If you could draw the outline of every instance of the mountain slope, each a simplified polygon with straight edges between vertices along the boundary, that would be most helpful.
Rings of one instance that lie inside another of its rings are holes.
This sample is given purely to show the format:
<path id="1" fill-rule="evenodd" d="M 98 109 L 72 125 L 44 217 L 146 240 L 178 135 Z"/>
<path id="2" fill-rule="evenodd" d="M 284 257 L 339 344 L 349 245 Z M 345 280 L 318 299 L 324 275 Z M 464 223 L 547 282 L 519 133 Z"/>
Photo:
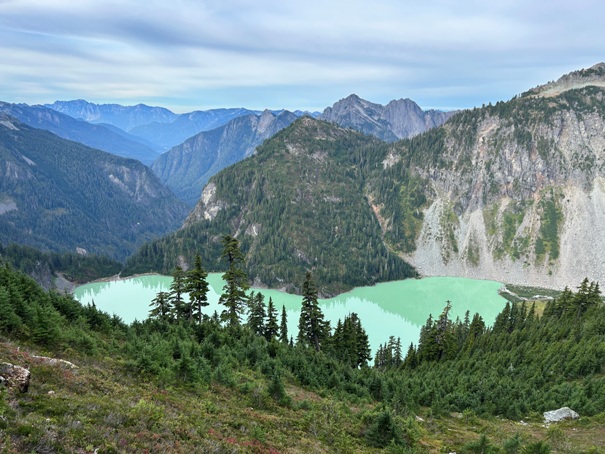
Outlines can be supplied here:
<path id="1" fill-rule="evenodd" d="M 381 217 L 387 243 L 426 275 L 452 275 L 494 279 L 506 282 L 561 288 L 574 285 L 585 277 L 595 280 L 605 279 L 605 232 L 596 227 L 605 223 L 605 92 L 602 88 L 605 71 L 598 73 L 592 68 L 561 78 L 565 86 L 549 84 L 548 96 L 537 95 L 534 90 L 510 101 L 457 114 L 442 127 L 411 140 L 401 142 L 392 146 L 381 170 L 370 178 L 370 193 Z"/>
<path id="2" fill-rule="evenodd" d="M 88 102 L 84 100 L 73 100 L 71 101 L 56 101 L 52 104 L 46 104 L 44 106 L 52 109 L 77 119 L 81 119 L 90 123 L 107 123 L 126 131 L 138 126 L 155 122 L 162 123 L 168 123 L 174 121 L 178 115 L 165 108 L 159 107 L 153 107 L 142 104 L 131 106 L 124 106 L 116 104 L 97 104 Z"/>
<path id="3" fill-rule="evenodd" d="M 221 126 L 238 117 L 258 113 L 244 108 L 229 108 L 227 109 L 213 109 L 205 111 L 196 111 L 189 113 L 178 115 L 176 119 L 169 123 L 163 123 L 155 122 L 138 126 L 130 130 L 129 132 L 157 145 L 166 150 L 183 142 L 187 139 L 203 131 L 208 131 Z"/>
<path id="4" fill-rule="evenodd" d="M 353 94 L 339 101 L 332 106 L 325 109 L 320 118 L 337 124 L 341 126 L 357 130 L 365 134 L 372 135 L 388 142 L 392 142 L 417 135 L 444 123 L 455 112 L 444 112 L 433 110 L 423 111 L 416 103 L 409 99 L 392 100 L 385 106 L 364 100 Z"/>
<path id="5" fill-rule="evenodd" d="M 3 243 L 14 242 L 57 251 L 83 249 L 92 253 L 123 259 L 142 243 L 172 230 L 180 225 L 185 214 L 184 206 L 163 186 L 152 172 L 138 161 L 121 158 L 80 144 L 62 139 L 49 132 L 32 128 L 7 115 L 0 114 L 0 230 Z"/>
<path id="6" fill-rule="evenodd" d="M 5 113 L 32 127 L 47 130 L 65 139 L 82 143 L 90 147 L 96 148 L 123 157 L 137 159 L 149 166 L 160 154 L 151 148 L 131 138 L 123 137 L 123 133 L 117 133 L 100 125 L 94 125 L 74 118 L 43 106 L 30 106 L 23 104 L 12 104 L 0 102 L 0 113 Z"/>
<path id="7" fill-rule="evenodd" d="M 256 284 L 293 289 L 303 281 L 306 270 L 314 270 L 322 294 L 335 294 L 356 286 L 415 275 L 414 271 L 401 259 L 387 251 L 381 239 L 381 229 L 364 194 L 363 174 L 384 157 L 386 146 L 377 140 L 329 123 L 303 117 L 264 143 L 253 156 L 225 169 L 210 179 L 197 206 L 191 213 L 182 230 L 145 246 L 127 263 L 127 271 L 132 273 L 152 269 L 168 271 L 177 263 L 191 263 L 196 252 L 204 254 L 204 261 L 210 269 L 218 269 L 222 235 L 229 233 L 238 237 L 246 254 L 246 265 Z"/>
<path id="8" fill-rule="evenodd" d="M 161 155 L 152 165 L 152 169 L 164 184 L 168 186 L 181 200 L 192 206 L 198 201 L 203 187 L 211 176 L 226 167 L 239 161 L 252 154 L 255 148 L 265 140 L 292 123 L 297 117 L 291 113 L 283 110 L 278 116 L 266 110 L 262 115 L 247 115 L 236 118 L 225 125 L 207 132 L 202 132 L 187 140 L 182 144 Z"/>

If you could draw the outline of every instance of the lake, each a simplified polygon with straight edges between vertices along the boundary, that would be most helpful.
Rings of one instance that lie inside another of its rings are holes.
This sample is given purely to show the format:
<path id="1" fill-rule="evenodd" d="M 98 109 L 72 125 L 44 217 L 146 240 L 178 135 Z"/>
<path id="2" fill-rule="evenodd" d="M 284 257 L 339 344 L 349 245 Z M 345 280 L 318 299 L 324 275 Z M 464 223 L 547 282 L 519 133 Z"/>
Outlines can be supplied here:
<path id="1" fill-rule="evenodd" d="M 379 345 L 388 341 L 389 336 L 400 337 L 405 352 L 411 342 L 417 344 L 421 326 L 425 323 L 430 314 L 435 318 L 441 314 L 448 299 L 452 302 L 451 317 L 463 319 L 467 309 L 472 315 L 476 312 L 482 316 L 487 325 L 491 325 L 507 301 L 497 293 L 502 286 L 499 282 L 449 277 L 430 277 L 383 283 L 368 287 L 359 287 L 333 298 L 318 300 L 326 319 L 335 327 L 338 320 L 353 312 L 357 313 L 368 336 L 374 354 Z M 168 291 L 172 280 L 171 276 L 146 275 L 126 279 L 91 283 L 77 287 L 74 295 L 83 304 L 95 303 L 98 309 L 119 316 L 127 323 L 147 318 L 150 303 L 159 291 Z M 271 289 L 251 289 L 265 294 L 265 304 L 271 296 L 280 316 L 283 305 L 287 309 L 289 336 L 296 338 L 302 297 Z M 208 277 L 209 286 L 207 314 L 212 315 L 214 311 L 220 312 L 225 308 L 217 303 L 223 286 L 221 273 L 210 273 Z"/>

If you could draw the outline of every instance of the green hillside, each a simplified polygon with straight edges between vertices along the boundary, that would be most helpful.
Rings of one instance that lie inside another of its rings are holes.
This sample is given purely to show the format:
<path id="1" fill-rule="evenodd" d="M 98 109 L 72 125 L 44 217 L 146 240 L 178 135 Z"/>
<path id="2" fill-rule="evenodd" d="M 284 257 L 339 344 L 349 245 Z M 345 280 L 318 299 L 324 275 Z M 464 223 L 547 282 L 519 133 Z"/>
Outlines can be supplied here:
<path id="1" fill-rule="evenodd" d="M 389 252 L 382 240 L 381 228 L 365 195 L 365 175 L 381 163 L 387 146 L 379 141 L 328 123 L 304 117 L 279 133 L 259 147 L 255 155 L 222 171 L 210 180 L 209 186 L 217 191 L 207 205 L 200 201 L 186 222 L 184 228 L 164 238 L 145 245 L 126 263 L 126 274 L 153 270 L 168 273 L 182 257 L 191 265 L 195 253 L 201 250 L 210 270 L 217 270 L 220 245 L 218 239 L 226 232 L 238 237 L 246 254 L 246 267 L 251 278 L 271 287 L 294 289 L 309 269 L 313 271 L 323 294 L 336 294 L 356 286 L 415 276 L 415 271 L 398 256 Z M 213 204 L 218 207 L 215 217 L 208 219 L 203 214 Z"/>
<path id="2" fill-rule="evenodd" d="M 261 329 L 253 317 L 243 324 L 224 326 L 214 317 L 204 317 L 200 323 L 180 318 L 150 319 L 128 326 L 91 306 L 83 307 L 69 296 L 44 292 L 29 278 L 3 265 L 0 270 L 0 359 L 30 368 L 32 376 L 28 391 L 0 388 L 0 445 L 5 452 L 377 452 L 404 452 L 601 453 L 605 441 L 602 425 L 605 421 L 605 310 L 596 285 L 583 282 L 576 293 L 568 291 L 547 307 L 542 318 L 524 306 L 507 306 L 492 328 L 486 328 L 478 316 L 452 322 L 447 311 L 428 320 L 416 348 L 410 348 L 405 360 L 396 339 L 387 340 L 377 354 L 374 366 L 350 362 L 344 354 L 362 344 L 362 322 L 349 318 L 332 330 L 323 331 L 319 351 L 301 337 L 295 344 L 281 341 Z M 544 426 L 540 412 L 568 405 L 580 413 L 582 419 Z M 313 286 L 305 284 L 305 297 L 313 304 Z M 64 359 L 74 364 L 52 362 L 39 356 Z"/>

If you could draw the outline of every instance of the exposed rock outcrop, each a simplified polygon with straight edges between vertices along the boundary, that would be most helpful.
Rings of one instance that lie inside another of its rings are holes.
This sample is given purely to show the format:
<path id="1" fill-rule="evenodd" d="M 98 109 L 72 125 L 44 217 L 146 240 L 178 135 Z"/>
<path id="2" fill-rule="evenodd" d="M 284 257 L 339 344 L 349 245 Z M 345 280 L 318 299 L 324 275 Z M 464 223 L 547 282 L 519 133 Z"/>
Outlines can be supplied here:
<path id="1" fill-rule="evenodd" d="M 385 106 L 367 101 L 353 94 L 339 101 L 331 107 L 326 108 L 320 117 L 321 119 L 377 137 L 388 142 L 392 142 L 404 138 L 412 137 L 442 124 L 455 113 L 432 110 L 423 111 L 415 102 L 409 99 L 392 100 Z"/>
<path id="2" fill-rule="evenodd" d="M 574 411 L 568 407 L 563 407 L 559 409 L 551 411 L 544 412 L 543 415 L 546 423 L 557 422 L 564 420 L 574 420 L 580 418 L 579 414 Z"/>
<path id="3" fill-rule="evenodd" d="M 0 364 L 0 382 L 11 389 L 16 389 L 24 394 L 28 391 L 31 374 L 29 370 L 23 367 L 5 362 Z"/>

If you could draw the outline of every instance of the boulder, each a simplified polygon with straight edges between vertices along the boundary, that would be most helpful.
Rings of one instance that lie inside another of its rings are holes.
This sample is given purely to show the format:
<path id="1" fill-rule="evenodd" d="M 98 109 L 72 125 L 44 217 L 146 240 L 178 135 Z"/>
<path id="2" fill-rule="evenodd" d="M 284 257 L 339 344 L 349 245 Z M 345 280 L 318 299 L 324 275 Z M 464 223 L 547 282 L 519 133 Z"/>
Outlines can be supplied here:
<path id="1" fill-rule="evenodd" d="M 4 362 L 5 363 L 0 363 L 0 382 L 9 388 L 15 388 L 24 393 L 28 391 L 31 374 L 29 370 L 23 367 Z"/>
<path id="2" fill-rule="evenodd" d="M 574 420 L 579 418 L 579 414 L 567 407 L 563 407 L 557 410 L 549 411 L 543 413 L 545 422 L 549 423 L 552 422 L 556 422 L 568 419 Z"/>

